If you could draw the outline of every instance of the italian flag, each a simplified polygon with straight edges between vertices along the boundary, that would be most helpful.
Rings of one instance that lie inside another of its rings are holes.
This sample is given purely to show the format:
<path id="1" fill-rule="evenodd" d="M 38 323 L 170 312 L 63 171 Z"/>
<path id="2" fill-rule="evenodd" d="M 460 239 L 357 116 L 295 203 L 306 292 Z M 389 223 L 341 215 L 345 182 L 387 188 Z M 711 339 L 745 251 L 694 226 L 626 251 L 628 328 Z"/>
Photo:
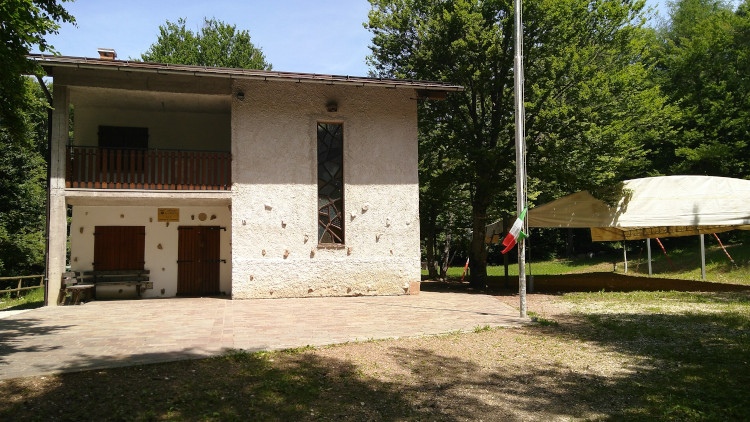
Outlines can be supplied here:
<path id="1" fill-rule="evenodd" d="M 500 253 L 505 254 L 511 250 L 516 244 L 518 240 L 528 236 L 522 231 L 523 227 L 523 222 L 528 208 L 524 208 L 520 215 L 516 220 L 513 225 L 504 239 L 502 243 L 505 248 Z"/>

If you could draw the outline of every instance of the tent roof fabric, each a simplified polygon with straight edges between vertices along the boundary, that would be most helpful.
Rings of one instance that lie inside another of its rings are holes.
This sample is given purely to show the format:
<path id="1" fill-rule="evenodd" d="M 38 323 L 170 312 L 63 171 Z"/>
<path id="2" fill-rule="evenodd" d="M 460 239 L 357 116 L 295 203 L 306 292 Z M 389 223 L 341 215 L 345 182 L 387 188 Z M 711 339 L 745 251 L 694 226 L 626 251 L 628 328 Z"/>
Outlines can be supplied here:
<path id="1" fill-rule="evenodd" d="M 585 191 L 575 193 L 529 210 L 528 223 L 529 227 L 591 228 L 592 240 L 597 241 L 631 240 L 662 237 L 672 237 L 721 232 L 737 229 L 750 230 L 750 180 L 705 176 L 661 176 L 624 181 L 623 194 L 616 206 L 612 207 Z"/>
<path id="2" fill-rule="evenodd" d="M 502 240 L 501 236 L 505 236 L 506 232 L 504 228 L 503 220 L 499 220 L 486 226 L 485 231 L 485 243 L 489 245 L 490 244 L 499 244 Z"/>

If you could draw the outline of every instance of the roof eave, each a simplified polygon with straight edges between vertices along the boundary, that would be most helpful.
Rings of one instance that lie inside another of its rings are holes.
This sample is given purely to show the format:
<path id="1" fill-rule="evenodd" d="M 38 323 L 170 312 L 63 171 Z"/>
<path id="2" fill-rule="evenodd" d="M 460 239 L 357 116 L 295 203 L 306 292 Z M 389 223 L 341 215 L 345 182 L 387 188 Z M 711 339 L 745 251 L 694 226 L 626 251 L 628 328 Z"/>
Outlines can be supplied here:
<path id="1" fill-rule="evenodd" d="M 27 57 L 45 67 L 61 67 L 98 70 L 105 69 L 118 71 L 139 72 L 169 75 L 185 75 L 199 77 L 210 77 L 303 83 L 311 83 L 335 85 L 366 86 L 378 86 L 386 88 L 398 89 L 405 88 L 418 90 L 418 98 L 437 99 L 443 99 L 448 92 L 456 92 L 465 90 L 462 86 L 440 82 L 377 78 L 303 73 L 196 66 L 153 63 L 118 60 L 107 60 L 79 57 L 34 54 Z"/>

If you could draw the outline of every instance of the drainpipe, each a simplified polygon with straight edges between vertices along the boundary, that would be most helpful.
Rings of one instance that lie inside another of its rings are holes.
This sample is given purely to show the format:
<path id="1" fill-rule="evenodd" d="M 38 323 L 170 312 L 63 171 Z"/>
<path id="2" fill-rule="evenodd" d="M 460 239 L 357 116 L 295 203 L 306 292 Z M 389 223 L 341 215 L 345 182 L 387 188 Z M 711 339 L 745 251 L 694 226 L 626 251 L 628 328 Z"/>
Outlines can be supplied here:
<path id="1" fill-rule="evenodd" d="M 47 164 L 47 175 L 46 179 L 47 185 L 46 202 L 45 233 L 45 263 L 44 284 L 45 288 L 44 293 L 44 305 L 49 306 L 49 271 L 48 267 L 49 247 L 50 217 L 50 190 L 51 168 L 50 163 L 51 159 L 52 137 L 52 125 L 53 103 L 53 98 L 41 76 L 37 74 L 36 76 L 39 83 L 43 90 L 48 101 L 49 106 L 47 110 L 47 150 L 45 156 L 45 160 Z"/>

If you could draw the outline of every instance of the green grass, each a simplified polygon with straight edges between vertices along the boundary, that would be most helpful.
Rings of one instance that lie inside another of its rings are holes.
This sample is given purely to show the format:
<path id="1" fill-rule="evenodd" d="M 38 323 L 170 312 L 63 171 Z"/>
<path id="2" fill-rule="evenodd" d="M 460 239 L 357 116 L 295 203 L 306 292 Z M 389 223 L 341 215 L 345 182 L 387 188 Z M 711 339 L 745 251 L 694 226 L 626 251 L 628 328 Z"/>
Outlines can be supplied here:
<path id="1" fill-rule="evenodd" d="M 719 246 L 709 246 L 707 239 L 706 256 L 706 281 L 736 284 L 750 285 L 750 244 L 739 244 L 727 246 L 727 251 L 734 261 L 734 265 Z M 525 273 L 535 275 L 553 275 L 577 273 L 608 272 L 624 273 L 624 264 L 622 252 L 605 256 L 596 256 L 592 258 L 560 259 L 543 261 L 527 260 Z M 652 276 L 656 277 L 691 280 L 701 280 L 700 251 L 698 247 L 690 248 L 668 249 L 666 257 L 656 243 L 652 241 Z M 648 275 L 648 264 L 645 252 L 631 250 L 628 255 L 628 275 L 641 276 Z M 501 266 L 487 266 L 487 276 L 505 276 L 505 267 Z M 463 267 L 449 267 L 447 274 L 449 279 L 461 279 Z M 518 276 L 518 263 L 511 263 L 508 268 L 508 276 Z M 423 270 L 422 275 L 427 277 L 427 271 Z"/>
<path id="2" fill-rule="evenodd" d="M 719 246 L 706 246 L 706 277 L 708 281 L 737 284 L 750 284 L 750 245 L 739 244 L 727 246 L 727 253 L 732 257 L 733 263 Z M 653 276 L 691 280 L 701 280 L 700 252 L 698 247 L 667 250 L 667 257 L 656 245 L 652 244 L 652 268 Z M 644 253 L 639 253 L 633 257 L 629 257 L 629 274 L 648 275 L 648 263 Z M 621 262 L 618 266 L 618 272 L 622 272 L 624 266 Z"/>
<path id="3" fill-rule="evenodd" d="M 534 322 L 541 325 L 546 326 L 557 326 L 558 322 L 553 320 L 542 317 L 537 313 L 535 312 L 529 311 L 527 314 L 530 319 Z"/>
<path id="4" fill-rule="evenodd" d="M 37 289 L 29 290 L 25 293 L 21 293 L 21 297 L 11 297 L 10 292 L 0 297 L 0 310 L 14 310 L 31 309 L 43 306 L 44 302 L 44 288 L 39 288 Z"/>
<path id="5" fill-rule="evenodd" d="M 475 327 L 473 331 L 474 333 L 478 333 L 486 331 L 490 331 L 493 329 L 492 327 L 488 325 L 483 325 L 485 326 L 479 326 Z"/>
<path id="6" fill-rule="evenodd" d="M 527 273 L 531 272 L 537 275 L 544 275 L 565 274 L 573 272 L 601 271 L 605 268 L 609 270 L 613 268 L 611 261 L 604 258 L 598 257 L 591 259 L 586 259 L 537 261 L 531 261 L 527 262 Z M 501 265 L 496 266 L 490 265 L 487 269 L 488 276 L 505 276 L 505 268 Z M 463 272 L 463 267 L 449 267 L 447 274 L 448 278 L 455 279 L 460 279 Z M 517 263 L 509 264 L 508 271 L 510 276 L 518 276 L 518 267 Z M 427 270 L 423 270 L 421 275 L 428 276 Z"/>

